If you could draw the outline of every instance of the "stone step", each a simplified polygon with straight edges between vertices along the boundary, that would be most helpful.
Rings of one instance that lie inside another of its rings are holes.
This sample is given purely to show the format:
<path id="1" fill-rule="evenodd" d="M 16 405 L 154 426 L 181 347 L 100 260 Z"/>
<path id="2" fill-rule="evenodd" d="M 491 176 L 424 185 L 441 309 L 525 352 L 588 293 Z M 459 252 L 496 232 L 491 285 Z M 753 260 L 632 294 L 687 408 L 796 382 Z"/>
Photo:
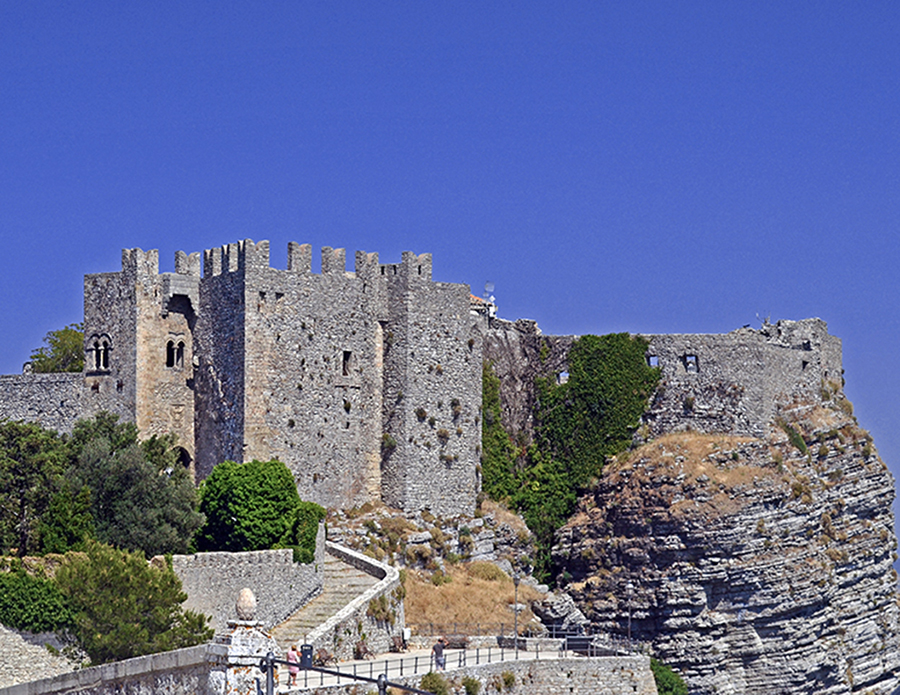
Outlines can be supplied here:
<path id="1" fill-rule="evenodd" d="M 304 642 L 306 635 L 340 610 L 355 598 L 380 580 L 330 555 L 326 555 L 324 568 L 323 589 L 321 594 L 273 629 L 272 634 L 282 649 L 286 651 L 292 644 L 300 645 Z"/>

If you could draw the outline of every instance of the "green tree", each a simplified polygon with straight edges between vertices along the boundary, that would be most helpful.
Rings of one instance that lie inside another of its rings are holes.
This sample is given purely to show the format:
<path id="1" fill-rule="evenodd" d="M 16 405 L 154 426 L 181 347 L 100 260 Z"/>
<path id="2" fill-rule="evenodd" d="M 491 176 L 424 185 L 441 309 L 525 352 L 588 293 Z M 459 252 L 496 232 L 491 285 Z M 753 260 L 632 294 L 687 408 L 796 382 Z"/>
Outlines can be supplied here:
<path id="1" fill-rule="evenodd" d="M 42 516 L 39 523 L 40 553 L 64 553 L 70 550 L 80 551 L 84 549 L 87 540 L 95 538 L 94 522 L 91 511 L 90 490 L 87 486 L 81 486 L 79 490 L 69 479 L 65 477 L 60 488 L 51 499 L 48 508 Z"/>
<path id="2" fill-rule="evenodd" d="M 60 483 L 61 475 L 65 469 L 65 452 L 62 442 L 56 433 L 33 423 L 8 421 L 0 423 L 0 551 L 7 552 L 14 547 L 20 557 L 37 549 L 39 523 Z"/>
<path id="3" fill-rule="evenodd" d="M 33 372 L 39 373 L 62 372 L 82 372 L 84 364 L 84 345 L 83 324 L 71 324 L 63 328 L 48 332 L 43 340 L 45 345 L 33 351 L 30 358 Z"/>
<path id="4" fill-rule="evenodd" d="M 108 413 L 102 413 L 90 420 L 78 421 L 68 442 L 72 466 L 72 479 L 90 489 L 90 503 L 97 538 L 118 548 L 143 551 L 148 555 L 187 552 L 193 535 L 203 522 L 203 516 L 197 511 L 198 497 L 189 473 L 178 463 L 174 436 L 153 437 L 138 443 L 137 428 L 131 423 L 117 423 L 117 417 Z"/>
<path id="5" fill-rule="evenodd" d="M 161 566 L 147 562 L 142 554 L 123 551 L 92 541 L 87 544 L 85 553 L 69 553 L 56 573 L 55 581 L 72 612 L 71 635 L 77 645 L 97 664 L 196 645 L 211 639 L 214 631 L 206 626 L 206 616 L 181 609 L 186 596 L 181 590 L 181 582 L 168 564 Z"/>
<path id="6" fill-rule="evenodd" d="M 206 523 L 198 532 L 196 538 L 197 548 L 202 551 L 246 551 L 285 547 L 294 547 L 296 561 L 311 561 L 319 521 L 324 518 L 325 511 L 320 506 L 300 500 L 293 477 L 285 464 L 276 460 L 261 462 L 255 460 L 244 464 L 227 461 L 217 465 L 200 486 L 200 509 L 206 518 Z"/>
<path id="7" fill-rule="evenodd" d="M 659 695 L 688 695 L 688 689 L 681 677 L 668 666 L 660 662 L 654 658 L 651 658 L 651 669 L 653 673 Z"/>

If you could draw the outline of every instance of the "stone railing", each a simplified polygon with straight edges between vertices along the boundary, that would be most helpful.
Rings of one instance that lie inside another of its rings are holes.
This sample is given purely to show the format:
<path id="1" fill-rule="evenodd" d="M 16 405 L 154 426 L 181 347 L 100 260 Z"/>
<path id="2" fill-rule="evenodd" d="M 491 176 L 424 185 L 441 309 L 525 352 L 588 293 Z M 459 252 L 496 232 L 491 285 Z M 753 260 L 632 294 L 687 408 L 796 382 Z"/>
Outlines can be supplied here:
<path id="1" fill-rule="evenodd" d="M 307 641 L 317 649 L 324 649 L 339 659 L 347 659 L 359 654 L 358 645 L 362 644 L 369 653 L 382 653 L 391 650 L 394 636 L 401 636 L 405 622 L 402 599 L 396 590 L 401 586 L 398 570 L 351 549 L 326 541 L 326 551 L 346 563 L 380 580 L 307 635 Z M 391 618 L 380 619 L 383 613 L 371 609 L 373 602 L 383 601 Z"/>

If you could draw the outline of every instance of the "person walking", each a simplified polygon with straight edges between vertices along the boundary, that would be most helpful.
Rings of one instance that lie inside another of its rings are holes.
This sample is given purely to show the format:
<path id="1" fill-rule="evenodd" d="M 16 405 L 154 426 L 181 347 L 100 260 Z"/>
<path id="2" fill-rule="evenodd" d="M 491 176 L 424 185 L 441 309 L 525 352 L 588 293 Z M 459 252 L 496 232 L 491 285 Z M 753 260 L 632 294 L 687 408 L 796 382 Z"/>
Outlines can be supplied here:
<path id="1" fill-rule="evenodd" d="M 444 656 L 445 643 L 444 639 L 441 635 L 432 649 L 435 661 L 435 669 L 438 671 L 445 671 L 445 654 Z"/>
<path id="2" fill-rule="evenodd" d="M 298 673 L 299 673 L 299 666 L 295 665 L 300 663 L 300 657 L 296 645 L 292 645 L 288 651 L 286 657 L 286 659 L 289 663 L 290 685 L 295 686 Z"/>

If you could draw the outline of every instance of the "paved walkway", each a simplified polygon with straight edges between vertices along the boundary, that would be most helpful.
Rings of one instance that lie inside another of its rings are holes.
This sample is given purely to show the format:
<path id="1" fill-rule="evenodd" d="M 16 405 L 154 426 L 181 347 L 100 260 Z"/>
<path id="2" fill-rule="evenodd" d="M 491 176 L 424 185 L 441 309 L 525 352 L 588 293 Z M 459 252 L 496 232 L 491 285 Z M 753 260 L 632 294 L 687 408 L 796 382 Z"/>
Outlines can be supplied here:
<path id="1" fill-rule="evenodd" d="M 434 669 L 430 650 L 411 650 L 405 653 L 380 655 L 372 660 L 342 662 L 336 665 L 328 665 L 327 669 L 350 675 L 354 674 L 369 678 L 376 678 L 384 672 L 389 680 L 412 675 L 423 675 Z M 564 652 L 558 650 L 530 651 L 520 650 L 517 655 L 514 649 L 488 648 L 461 650 L 446 650 L 447 662 L 446 668 L 448 672 L 464 667 L 498 662 L 544 660 L 574 657 L 574 653 L 570 651 Z M 277 690 L 278 693 L 297 693 L 316 688 L 340 685 L 349 685 L 355 682 L 352 678 L 328 675 L 313 671 L 300 671 L 296 686 L 289 687 L 286 669 L 282 674 Z"/>

